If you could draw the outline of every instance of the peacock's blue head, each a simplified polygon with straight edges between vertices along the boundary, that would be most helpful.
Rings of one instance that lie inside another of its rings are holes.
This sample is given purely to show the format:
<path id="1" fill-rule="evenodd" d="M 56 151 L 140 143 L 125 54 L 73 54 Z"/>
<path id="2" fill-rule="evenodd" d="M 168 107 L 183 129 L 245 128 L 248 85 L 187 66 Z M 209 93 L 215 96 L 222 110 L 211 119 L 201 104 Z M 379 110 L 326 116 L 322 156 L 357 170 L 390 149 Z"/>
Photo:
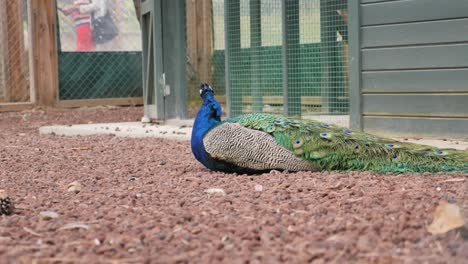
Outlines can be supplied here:
<path id="1" fill-rule="evenodd" d="M 200 87 L 200 95 L 202 98 L 203 103 L 199 110 L 199 111 L 196 116 L 204 117 L 215 120 L 216 121 L 220 121 L 221 116 L 222 112 L 222 109 L 219 103 L 214 97 L 214 92 L 212 88 L 209 84 L 205 83 L 203 83 Z"/>
<path id="2" fill-rule="evenodd" d="M 210 93 L 211 93 L 213 96 L 214 92 L 212 88 L 209 84 L 205 83 L 203 84 L 201 84 L 200 89 L 200 96 L 203 98 L 205 94 Z"/>

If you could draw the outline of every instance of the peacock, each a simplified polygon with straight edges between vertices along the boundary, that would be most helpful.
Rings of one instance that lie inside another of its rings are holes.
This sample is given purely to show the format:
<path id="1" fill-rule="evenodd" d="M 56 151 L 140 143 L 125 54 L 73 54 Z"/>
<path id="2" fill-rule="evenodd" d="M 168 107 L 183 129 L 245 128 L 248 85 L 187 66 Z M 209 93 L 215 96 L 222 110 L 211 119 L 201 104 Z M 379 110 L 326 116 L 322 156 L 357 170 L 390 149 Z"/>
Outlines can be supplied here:
<path id="1" fill-rule="evenodd" d="M 200 92 L 203 102 L 195 118 L 191 138 L 191 147 L 195 158 L 210 170 L 252 174 L 266 172 L 273 170 L 288 171 L 369 171 L 381 173 L 446 172 L 468 172 L 468 151 L 449 149 L 439 149 L 428 146 L 410 143 L 405 143 L 360 132 L 353 131 L 345 128 L 316 121 L 308 120 L 299 120 L 283 116 L 264 113 L 245 114 L 221 121 L 222 108 L 214 96 L 214 92 L 210 85 L 203 83 L 200 87 Z"/>

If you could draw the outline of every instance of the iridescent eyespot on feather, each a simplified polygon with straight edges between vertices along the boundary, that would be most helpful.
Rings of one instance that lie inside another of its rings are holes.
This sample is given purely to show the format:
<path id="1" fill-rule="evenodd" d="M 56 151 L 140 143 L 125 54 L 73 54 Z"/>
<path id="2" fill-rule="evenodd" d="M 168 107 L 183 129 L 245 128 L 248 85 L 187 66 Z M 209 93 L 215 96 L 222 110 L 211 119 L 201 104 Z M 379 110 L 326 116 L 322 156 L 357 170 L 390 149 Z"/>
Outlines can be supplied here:
<path id="1" fill-rule="evenodd" d="M 344 131 L 343 129 L 343 133 L 346 135 L 350 135 L 354 133 L 350 130 L 345 129 Z"/>
<path id="2" fill-rule="evenodd" d="M 268 133 L 271 133 L 275 131 L 275 127 L 273 126 L 269 126 L 264 130 Z"/>
<path id="3" fill-rule="evenodd" d="M 293 121 L 290 125 L 293 127 L 299 128 L 301 125 L 301 123 L 296 121 Z"/>
<path id="4" fill-rule="evenodd" d="M 299 139 L 297 139 L 293 141 L 293 148 L 295 149 L 300 148 L 303 144 L 304 143 L 303 140 Z"/>
<path id="5" fill-rule="evenodd" d="M 435 151 L 436 156 L 437 155 L 444 156 L 450 154 L 446 151 L 445 151 L 437 150 L 439 151 Z"/>
<path id="6" fill-rule="evenodd" d="M 395 154 L 394 155 L 393 154 L 391 158 L 394 160 L 395 160 L 399 157 Z"/>
<path id="7" fill-rule="evenodd" d="M 304 152 L 304 150 L 302 149 L 296 149 L 293 151 L 296 156 L 299 156 L 303 154 Z"/>
<path id="8" fill-rule="evenodd" d="M 387 143 L 389 144 L 384 144 L 385 147 L 390 148 L 399 148 L 399 145 L 398 145 L 391 143 Z"/>
<path id="9" fill-rule="evenodd" d="M 274 123 L 276 124 L 274 125 L 282 125 L 283 123 L 284 122 L 280 120 L 276 120 Z"/>
<path id="10" fill-rule="evenodd" d="M 315 152 L 310 152 L 308 156 L 309 156 L 310 159 L 320 159 L 326 156 L 326 154 L 321 152 L 317 152 L 313 151 Z"/>
<path id="11" fill-rule="evenodd" d="M 328 133 L 320 133 L 320 137 L 326 139 L 331 139 L 332 135 Z"/>

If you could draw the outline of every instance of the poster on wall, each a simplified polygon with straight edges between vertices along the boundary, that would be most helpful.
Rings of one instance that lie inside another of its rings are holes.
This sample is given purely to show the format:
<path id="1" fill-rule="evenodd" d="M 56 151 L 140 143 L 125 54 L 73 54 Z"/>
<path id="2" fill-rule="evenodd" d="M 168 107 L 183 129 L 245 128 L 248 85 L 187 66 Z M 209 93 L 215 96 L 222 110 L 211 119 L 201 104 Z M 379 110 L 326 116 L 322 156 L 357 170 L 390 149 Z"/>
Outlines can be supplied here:
<path id="1" fill-rule="evenodd" d="M 141 31 L 134 5 L 134 0 L 57 0 L 57 8 L 59 24 L 60 40 L 60 50 L 63 52 L 86 52 L 103 51 L 107 52 L 126 51 L 141 51 Z"/>

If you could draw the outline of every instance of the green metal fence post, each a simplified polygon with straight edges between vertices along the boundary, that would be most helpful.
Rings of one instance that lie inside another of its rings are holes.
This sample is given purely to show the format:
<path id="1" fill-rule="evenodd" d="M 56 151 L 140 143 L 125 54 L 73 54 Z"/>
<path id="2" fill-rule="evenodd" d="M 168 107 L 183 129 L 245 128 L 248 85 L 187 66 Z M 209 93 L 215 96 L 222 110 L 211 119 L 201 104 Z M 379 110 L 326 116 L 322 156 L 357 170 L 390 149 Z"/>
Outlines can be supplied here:
<path id="1" fill-rule="evenodd" d="M 165 104 L 165 112 L 166 118 L 185 118 L 186 114 L 186 105 L 187 89 L 185 72 L 186 62 L 185 16 L 185 0 L 173 0 L 169 1 L 163 1 L 162 6 L 163 44 L 163 57 L 165 80 L 165 85 L 167 85 L 169 94 L 165 94 L 164 98 Z"/>
<path id="2" fill-rule="evenodd" d="M 289 116 L 289 93 L 288 88 L 289 84 L 288 75 L 288 52 L 287 43 L 288 45 L 287 36 L 287 27 L 286 23 L 287 19 L 287 10 L 286 6 L 287 0 L 282 0 L 281 4 L 282 18 L 282 81 L 283 95 L 283 99 L 284 115 Z"/>
<path id="3" fill-rule="evenodd" d="M 350 107 L 350 128 L 357 130 L 362 131 L 362 115 L 361 92 L 361 62 L 360 39 L 360 5 L 359 1 L 351 1 L 348 5 L 348 14 L 349 20 L 348 24 L 349 40 L 349 85 Z"/>
<path id="4" fill-rule="evenodd" d="M 260 62 L 261 32 L 261 15 L 260 0 L 250 0 L 250 7 L 250 44 L 252 52 L 251 55 L 251 86 L 253 101 L 253 112 L 263 112 L 262 88 L 262 84 L 260 72 Z"/>
<path id="5" fill-rule="evenodd" d="M 225 38 L 225 62 L 226 94 L 226 100 L 228 112 L 228 116 L 233 117 L 242 113 L 242 96 L 239 87 L 234 86 L 231 80 L 234 74 L 239 74 L 238 69 L 243 66 L 236 63 L 232 63 L 233 54 L 240 56 L 241 47 L 240 34 L 240 0 L 225 0 L 224 7 L 225 16 L 224 14 Z M 237 105 L 233 105 L 233 101 L 237 103 Z"/>
<path id="6" fill-rule="evenodd" d="M 301 117 L 301 87 L 290 82 L 289 80 L 292 74 L 296 71 L 295 66 L 297 66 L 295 62 L 298 58 L 299 48 L 299 0 L 282 0 L 282 25 L 283 33 L 282 31 L 283 45 L 282 49 L 283 51 L 283 88 L 284 114 L 290 116 Z"/>

